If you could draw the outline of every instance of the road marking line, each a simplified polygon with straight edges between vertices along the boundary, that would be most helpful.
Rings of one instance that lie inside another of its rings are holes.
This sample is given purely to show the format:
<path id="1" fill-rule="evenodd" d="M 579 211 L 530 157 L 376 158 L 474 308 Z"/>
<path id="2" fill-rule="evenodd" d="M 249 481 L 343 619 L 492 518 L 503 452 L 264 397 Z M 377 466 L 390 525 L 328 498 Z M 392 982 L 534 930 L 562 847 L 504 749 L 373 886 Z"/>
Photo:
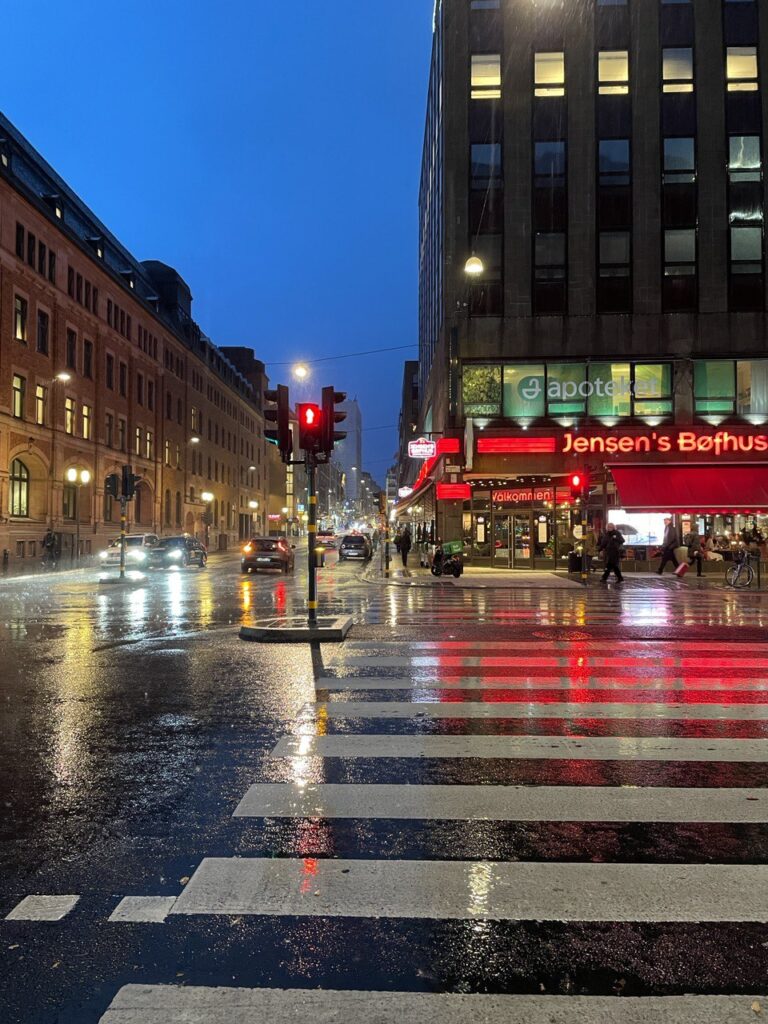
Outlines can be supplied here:
<path id="1" fill-rule="evenodd" d="M 571 677 L 559 675 L 555 676 L 517 677 L 456 677 L 449 679 L 410 677 L 406 678 L 359 676 L 355 677 L 321 677 L 314 682 L 316 691 L 373 690 L 437 690 L 476 689 L 480 690 L 509 689 L 565 689 L 588 688 L 608 690 L 663 690 L 678 689 L 682 695 L 687 689 L 706 690 L 724 689 L 728 694 L 744 691 L 768 691 L 768 682 L 758 682 L 725 678 L 712 678 L 696 679 L 694 683 L 675 675 L 660 677 L 601 677 L 576 675 Z"/>
<path id="2" fill-rule="evenodd" d="M 702 789 L 610 787 L 457 785 L 309 784 L 267 783 L 252 785 L 234 812 L 234 817 L 341 818 L 493 821 L 660 822 L 721 823 L 768 822 L 768 789 Z"/>
<path id="3" fill-rule="evenodd" d="M 304 707 L 304 713 L 318 712 L 329 719 L 395 719 L 414 720 L 419 718 L 434 719 L 542 719 L 551 718 L 703 720 L 768 721 L 768 704 L 691 704 L 681 705 L 658 703 L 555 703 L 497 702 L 489 703 L 474 701 L 448 702 L 375 702 L 340 701 L 329 703 L 309 704 Z"/>
<path id="4" fill-rule="evenodd" d="M 125 923 L 130 922 L 155 923 L 163 923 L 173 907 L 177 897 L 173 896 L 129 896 L 122 899 L 109 917 L 109 921 Z"/>
<path id="5" fill-rule="evenodd" d="M 635 655 L 604 657 L 571 653 L 529 656 L 522 654 L 514 656 L 478 654 L 446 654 L 438 655 L 414 654 L 409 656 L 391 655 L 360 656 L 354 655 L 338 658 L 331 667 L 358 667 L 365 666 L 391 668 L 409 667 L 415 670 L 458 668 L 503 668 L 528 667 L 558 668 L 589 672 L 589 668 L 632 668 L 641 672 L 659 669 L 688 669 L 696 671 L 713 668 L 744 673 L 748 670 L 766 668 L 766 657 L 745 657 L 730 659 L 712 657 L 700 658 L 661 656 L 643 658 Z"/>
<path id="6" fill-rule="evenodd" d="M 387 918 L 564 921 L 703 922 L 768 922 L 768 866 L 557 863 L 324 859 L 205 858 L 174 905 L 170 915 L 291 915 Z"/>
<path id="7" fill-rule="evenodd" d="M 284 736 L 274 748 L 271 757 L 403 758 L 561 759 L 578 760 L 673 761 L 768 762 L 768 740 L 758 739 L 737 740 L 647 737 L 486 736 L 482 735 L 440 736 L 416 736 L 365 734 L 322 736 Z"/>
<path id="8" fill-rule="evenodd" d="M 366 991 L 326 991 L 315 989 L 258 989 L 128 985 L 119 991 L 99 1024 L 168 1024 L 169 1020 L 183 1020 L 188 1024 L 253 1024 L 257 1021 L 285 1024 L 308 1020 L 321 1024 L 380 1024 L 384 1021 L 418 1021 L 425 1024 L 551 1024 L 662 1024 L 723 1024 L 728 1021 L 755 1019 L 754 1003 L 766 1006 L 766 996 L 717 996 L 611 997 L 407 993 Z"/>
<path id="9" fill-rule="evenodd" d="M 70 913 L 80 899 L 80 895 L 28 895 L 6 916 L 5 921 L 60 921 Z"/>

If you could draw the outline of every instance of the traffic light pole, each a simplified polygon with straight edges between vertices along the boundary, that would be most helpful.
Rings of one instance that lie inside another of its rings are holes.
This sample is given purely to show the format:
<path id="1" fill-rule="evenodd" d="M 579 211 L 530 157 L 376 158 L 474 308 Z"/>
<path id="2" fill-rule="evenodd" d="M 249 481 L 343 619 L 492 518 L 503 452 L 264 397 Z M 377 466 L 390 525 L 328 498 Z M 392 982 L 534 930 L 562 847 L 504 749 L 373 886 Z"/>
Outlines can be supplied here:
<path id="1" fill-rule="evenodd" d="M 587 508 L 589 492 L 589 488 L 585 487 L 582 491 L 581 509 L 582 549 L 582 570 L 581 575 L 582 583 L 587 586 L 589 578 L 589 559 L 586 542 L 587 538 L 588 517 Z"/>
<path id="2" fill-rule="evenodd" d="M 317 603 L 316 562 L 317 501 L 316 488 L 316 463 L 314 453 L 306 452 L 306 469 L 307 477 L 309 514 L 308 523 L 308 624 L 310 629 L 317 628 Z"/>
<path id="3" fill-rule="evenodd" d="M 120 497 L 121 516 L 120 521 L 121 532 L 120 533 L 120 579 L 125 579 L 126 555 L 127 512 L 127 501 L 125 497 Z"/>

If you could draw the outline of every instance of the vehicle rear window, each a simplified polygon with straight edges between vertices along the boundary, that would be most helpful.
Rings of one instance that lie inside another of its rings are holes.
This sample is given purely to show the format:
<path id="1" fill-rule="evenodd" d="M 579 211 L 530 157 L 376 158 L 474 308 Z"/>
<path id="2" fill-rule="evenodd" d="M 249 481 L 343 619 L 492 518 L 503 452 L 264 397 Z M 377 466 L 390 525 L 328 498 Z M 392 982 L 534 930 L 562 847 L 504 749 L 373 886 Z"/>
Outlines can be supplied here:
<path id="1" fill-rule="evenodd" d="M 344 545 L 350 547 L 365 547 L 365 539 L 362 537 L 346 537 L 343 542 Z"/>
<path id="2" fill-rule="evenodd" d="M 278 544 L 276 541 L 266 540 L 257 540 L 251 542 L 255 550 L 269 552 L 278 550 Z"/>

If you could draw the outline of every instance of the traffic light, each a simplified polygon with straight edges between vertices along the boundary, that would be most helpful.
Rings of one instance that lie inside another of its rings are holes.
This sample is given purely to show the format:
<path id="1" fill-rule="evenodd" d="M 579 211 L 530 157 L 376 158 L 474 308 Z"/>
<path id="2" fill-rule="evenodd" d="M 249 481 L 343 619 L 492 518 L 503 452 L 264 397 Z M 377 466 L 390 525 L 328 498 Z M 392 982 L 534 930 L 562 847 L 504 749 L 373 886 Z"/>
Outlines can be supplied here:
<path id="1" fill-rule="evenodd" d="M 306 452 L 315 453 L 322 451 L 323 435 L 323 416 L 322 411 L 318 405 L 313 403 L 304 403 L 296 405 L 299 425 L 299 448 Z"/>
<path id="2" fill-rule="evenodd" d="M 116 500 L 118 500 L 120 496 L 120 477 L 116 474 L 112 474 L 106 478 L 105 485 L 105 494 Z"/>
<path id="3" fill-rule="evenodd" d="M 264 392 L 264 401 L 273 404 L 277 407 L 265 409 L 264 414 L 265 420 L 276 425 L 274 429 L 265 430 L 265 438 L 278 446 L 283 462 L 289 462 L 293 451 L 293 441 L 290 426 L 289 393 L 287 386 L 281 384 L 274 390 L 268 390 Z"/>
<path id="4" fill-rule="evenodd" d="M 574 500 L 584 498 L 588 492 L 589 488 L 589 475 L 582 471 L 573 472 L 569 477 L 569 483 L 571 496 Z"/>
<path id="5" fill-rule="evenodd" d="M 132 466 L 126 465 L 122 467 L 122 492 L 120 497 L 126 500 L 132 500 L 135 495 L 137 483 L 141 478 L 133 474 Z"/>
<path id="6" fill-rule="evenodd" d="M 347 416 L 346 412 L 336 409 L 336 406 L 346 400 L 346 393 L 335 391 L 333 386 L 323 387 L 322 394 L 322 437 L 321 450 L 330 457 L 334 449 L 335 444 L 345 439 L 346 432 L 334 430 L 336 425 L 345 421 Z"/>

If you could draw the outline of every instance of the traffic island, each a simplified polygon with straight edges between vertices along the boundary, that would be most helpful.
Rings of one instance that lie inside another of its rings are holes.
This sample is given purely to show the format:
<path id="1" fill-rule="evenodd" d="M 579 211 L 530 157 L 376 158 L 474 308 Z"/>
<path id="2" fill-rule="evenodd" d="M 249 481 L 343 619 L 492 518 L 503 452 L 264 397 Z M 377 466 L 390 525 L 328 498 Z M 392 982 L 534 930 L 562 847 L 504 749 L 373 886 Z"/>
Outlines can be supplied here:
<path id="1" fill-rule="evenodd" d="M 310 626 L 306 616 L 295 616 L 283 618 L 256 621 L 252 626 L 242 626 L 238 636 L 245 641 L 268 643 L 339 642 L 344 641 L 353 623 L 352 616 L 335 617 L 331 616 L 318 616 L 316 624 Z"/>

